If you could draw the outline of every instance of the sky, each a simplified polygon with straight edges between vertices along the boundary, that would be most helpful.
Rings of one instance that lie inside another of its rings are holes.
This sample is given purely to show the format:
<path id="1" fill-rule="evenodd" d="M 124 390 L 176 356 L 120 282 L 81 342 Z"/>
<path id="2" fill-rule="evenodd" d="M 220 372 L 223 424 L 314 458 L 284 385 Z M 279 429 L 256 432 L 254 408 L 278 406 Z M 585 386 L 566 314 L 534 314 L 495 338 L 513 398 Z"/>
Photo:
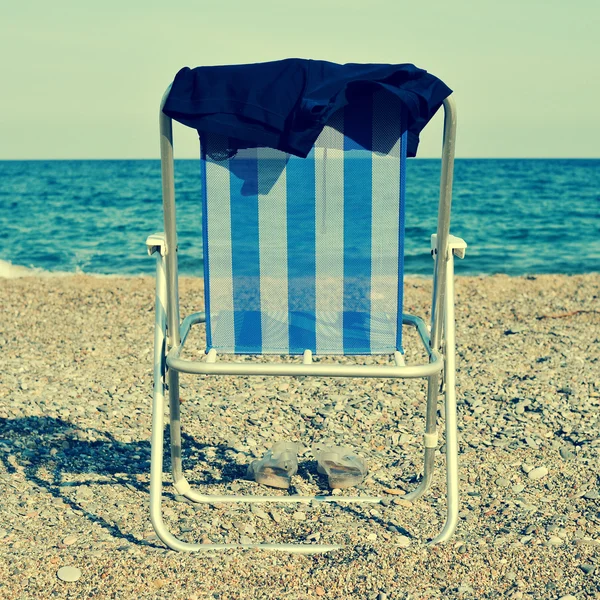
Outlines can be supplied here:
<path id="1" fill-rule="evenodd" d="M 322 59 L 338 62 L 412 63 L 438 76 L 453 89 L 458 111 L 457 157 L 600 157 L 600 3 L 596 0 L 455 0 L 301 0 L 223 0 L 160 0 L 17 0 L 2 3 L 0 10 L 0 159 L 61 159 L 158 158 L 158 108 L 162 94 L 180 67 L 257 62 L 293 57 Z M 429 158 L 440 154 L 442 117 L 439 113 L 423 133 L 418 156 Z M 190 158 L 199 156 L 196 132 L 175 124 L 175 157 Z"/>

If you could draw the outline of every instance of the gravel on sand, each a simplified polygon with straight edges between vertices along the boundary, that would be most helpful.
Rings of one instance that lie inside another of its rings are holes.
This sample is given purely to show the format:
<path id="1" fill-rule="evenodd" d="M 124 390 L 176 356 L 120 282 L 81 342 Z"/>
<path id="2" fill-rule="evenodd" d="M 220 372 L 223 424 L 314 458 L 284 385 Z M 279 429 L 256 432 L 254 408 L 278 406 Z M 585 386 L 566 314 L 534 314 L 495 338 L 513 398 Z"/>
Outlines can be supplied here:
<path id="1" fill-rule="evenodd" d="M 517 599 L 600 598 L 600 276 L 458 277 L 456 310 L 461 498 L 459 526 L 451 542 L 431 548 L 424 543 L 443 527 L 445 504 L 444 454 L 437 452 L 434 484 L 425 497 L 412 503 L 401 497 L 414 486 L 421 468 L 425 383 L 419 380 L 253 378 L 181 376 L 184 467 L 189 481 L 208 493 L 259 492 L 259 485 L 245 479 L 247 465 L 280 438 L 303 443 L 293 491 L 302 494 L 329 493 L 308 448 L 326 437 L 355 448 L 369 463 L 369 477 L 358 489 L 342 490 L 341 494 L 381 494 L 386 500 L 379 505 L 195 505 L 174 492 L 165 462 L 164 518 L 170 529 L 184 540 L 207 543 L 243 541 L 341 543 L 345 549 L 324 555 L 298 556 L 251 550 L 181 554 L 166 549 L 153 532 L 148 515 L 154 287 L 153 279 L 82 276 L 0 279 L 0 352 L 0 598 L 182 598 L 352 598 L 383 599 L 502 598 Z M 425 279 L 407 279 L 405 312 L 426 317 L 432 283 Z M 184 277 L 180 287 L 183 315 L 202 308 L 202 281 Z M 423 358 L 414 332 L 406 331 L 407 364 Z M 203 352 L 202 329 L 189 339 L 191 354 Z"/>

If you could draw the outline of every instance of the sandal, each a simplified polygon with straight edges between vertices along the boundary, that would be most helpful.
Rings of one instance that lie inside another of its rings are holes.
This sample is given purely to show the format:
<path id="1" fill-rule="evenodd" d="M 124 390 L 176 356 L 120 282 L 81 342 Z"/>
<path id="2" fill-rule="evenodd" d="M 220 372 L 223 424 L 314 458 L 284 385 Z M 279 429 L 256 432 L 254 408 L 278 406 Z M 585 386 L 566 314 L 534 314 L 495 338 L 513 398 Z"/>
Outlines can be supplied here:
<path id="1" fill-rule="evenodd" d="M 368 471 L 365 460 L 357 455 L 351 448 L 331 445 L 330 444 L 322 445 L 317 444 L 313 448 L 313 454 L 317 463 L 317 472 L 327 475 L 330 489 L 338 489 L 352 487 L 360 484 L 366 476 Z"/>
<path id="2" fill-rule="evenodd" d="M 292 476 L 297 473 L 298 467 L 297 450 L 298 452 L 298 444 L 294 442 L 284 441 L 279 441 L 272 446 L 261 459 L 253 461 L 248 467 L 247 472 L 248 477 L 263 485 L 283 489 L 287 489 L 290 485 Z"/>

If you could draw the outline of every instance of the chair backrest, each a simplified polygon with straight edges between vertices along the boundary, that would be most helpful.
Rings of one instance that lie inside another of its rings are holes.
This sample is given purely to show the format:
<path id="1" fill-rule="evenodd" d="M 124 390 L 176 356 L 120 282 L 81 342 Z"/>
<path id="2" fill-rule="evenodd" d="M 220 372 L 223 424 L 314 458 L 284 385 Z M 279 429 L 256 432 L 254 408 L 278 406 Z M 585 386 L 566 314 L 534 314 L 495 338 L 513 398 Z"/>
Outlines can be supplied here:
<path id="1" fill-rule="evenodd" d="M 230 150 L 230 140 L 219 135 L 201 134 L 201 156 L 203 192 L 204 261 L 208 348 L 223 353 L 264 354 L 302 354 L 307 348 L 316 354 L 390 354 L 401 348 L 404 212 L 404 183 L 406 143 L 401 106 L 389 95 L 380 91 L 341 110 L 331 116 L 307 158 L 300 158 L 269 148 Z"/>

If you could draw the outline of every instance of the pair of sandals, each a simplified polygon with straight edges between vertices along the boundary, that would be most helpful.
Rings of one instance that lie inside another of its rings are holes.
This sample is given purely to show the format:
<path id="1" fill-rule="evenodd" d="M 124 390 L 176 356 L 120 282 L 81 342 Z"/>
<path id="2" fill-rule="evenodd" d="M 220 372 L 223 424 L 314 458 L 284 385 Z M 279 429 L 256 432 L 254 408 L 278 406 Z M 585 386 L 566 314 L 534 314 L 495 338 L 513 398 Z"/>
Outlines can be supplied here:
<path id="1" fill-rule="evenodd" d="M 327 476 L 329 487 L 333 489 L 339 489 L 351 487 L 358 485 L 363 481 L 367 473 L 366 462 L 349 448 L 325 443 L 313 446 L 312 451 L 317 464 L 317 471 Z M 298 443 L 286 441 L 281 441 L 274 444 L 261 459 L 253 461 L 248 467 L 247 477 L 254 479 L 258 483 L 271 487 L 283 489 L 289 488 L 292 476 L 296 474 L 298 469 Z"/>

